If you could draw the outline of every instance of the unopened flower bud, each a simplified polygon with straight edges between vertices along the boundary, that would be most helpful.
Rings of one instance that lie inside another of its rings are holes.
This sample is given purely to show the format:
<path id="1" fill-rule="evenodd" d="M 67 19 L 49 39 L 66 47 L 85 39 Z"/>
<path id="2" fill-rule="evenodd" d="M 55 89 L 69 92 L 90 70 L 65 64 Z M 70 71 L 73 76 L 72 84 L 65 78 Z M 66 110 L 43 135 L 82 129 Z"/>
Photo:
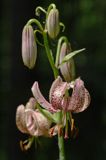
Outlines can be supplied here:
<path id="1" fill-rule="evenodd" d="M 30 69 L 32 69 L 34 66 L 36 61 L 37 55 L 37 47 L 34 35 L 34 33 L 33 29 L 31 25 L 27 25 L 23 28 L 22 37 L 22 58 L 25 66 L 26 66 Z"/>
<path id="2" fill-rule="evenodd" d="M 47 22 L 46 24 L 47 26 L 46 25 L 47 29 L 48 33 L 51 39 L 52 37 L 52 39 L 56 38 L 59 33 L 60 29 L 59 20 L 59 12 L 56 8 L 52 8 L 54 9 L 51 9 L 48 15 Z"/>
<path id="3" fill-rule="evenodd" d="M 73 81 L 73 79 L 75 75 L 73 74 L 75 74 L 74 67 L 74 63 L 73 59 L 70 59 L 67 63 L 66 61 L 63 65 L 62 63 L 61 65 L 63 59 L 70 51 L 71 53 L 71 49 L 69 45 L 70 44 L 68 44 L 65 42 L 64 42 L 61 47 L 60 54 L 59 62 L 60 66 L 60 70 L 65 80 L 65 81 L 70 82 L 72 79 Z"/>

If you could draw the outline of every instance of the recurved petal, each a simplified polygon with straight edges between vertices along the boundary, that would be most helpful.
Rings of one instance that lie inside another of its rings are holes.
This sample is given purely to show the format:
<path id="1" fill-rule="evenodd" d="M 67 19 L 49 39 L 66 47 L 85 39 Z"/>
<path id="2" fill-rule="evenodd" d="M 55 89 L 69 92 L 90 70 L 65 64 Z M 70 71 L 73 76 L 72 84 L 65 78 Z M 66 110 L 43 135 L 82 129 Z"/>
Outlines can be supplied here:
<path id="1" fill-rule="evenodd" d="M 51 104 L 51 102 L 52 96 L 54 92 L 54 91 L 59 85 L 60 84 L 62 83 L 62 79 L 59 75 L 56 80 L 52 83 L 49 94 L 49 100 Z"/>
<path id="2" fill-rule="evenodd" d="M 26 125 L 30 135 L 35 136 L 40 136 L 44 135 L 42 136 L 47 136 L 48 134 L 49 129 L 51 124 L 50 121 L 48 121 L 46 117 L 44 117 L 41 113 L 37 111 L 33 111 L 29 109 L 25 111 L 26 121 Z"/>
<path id="3" fill-rule="evenodd" d="M 37 132 L 36 134 L 37 130 L 38 124 L 36 117 L 36 116 L 33 110 L 29 109 L 26 109 L 25 114 L 25 120 L 27 129 L 29 133 L 29 134 L 34 136 L 35 135 L 36 137 Z"/>
<path id="4" fill-rule="evenodd" d="M 31 89 L 34 96 L 38 103 L 44 108 L 53 113 L 57 111 L 54 109 L 53 108 L 51 104 L 44 98 L 40 91 L 39 87 L 38 82 L 35 82 L 32 87 Z"/>
<path id="5" fill-rule="evenodd" d="M 90 95 L 86 88 L 85 89 L 85 97 L 84 106 L 83 104 L 82 108 L 77 109 L 75 112 L 75 113 L 82 112 L 89 106 L 91 100 Z"/>
<path id="6" fill-rule="evenodd" d="M 73 90 L 71 98 L 69 103 L 68 110 L 70 110 L 72 112 L 76 113 L 81 112 L 86 109 L 88 105 L 87 103 L 87 99 L 86 96 L 87 98 L 87 92 L 85 92 L 85 89 L 83 81 L 79 78 L 77 79 L 76 79 Z M 86 101 L 84 100 L 86 99 Z"/>
<path id="7" fill-rule="evenodd" d="M 54 109 L 55 107 L 56 110 L 61 109 L 62 109 L 63 105 L 63 101 L 62 101 L 64 96 L 65 96 L 66 91 L 68 90 L 70 86 L 69 85 L 67 82 L 63 82 L 61 78 L 59 76 L 53 83 L 51 87 L 50 94 L 50 101 Z"/>
<path id="8" fill-rule="evenodd" d="M 37 102 L 35 98 L 31 97 L 27 103 L 26 104 L 26 109 L 30 109 L 35 110 L 36 108 Z"/>
<path id="9" fill-rule="evenodd" d="M 25 119 L 25 109 L 24 105 L 19 105 L 16 111 L 16 124 L 19 130 L 23 133 L 28 133 L 26 126 Z"/>

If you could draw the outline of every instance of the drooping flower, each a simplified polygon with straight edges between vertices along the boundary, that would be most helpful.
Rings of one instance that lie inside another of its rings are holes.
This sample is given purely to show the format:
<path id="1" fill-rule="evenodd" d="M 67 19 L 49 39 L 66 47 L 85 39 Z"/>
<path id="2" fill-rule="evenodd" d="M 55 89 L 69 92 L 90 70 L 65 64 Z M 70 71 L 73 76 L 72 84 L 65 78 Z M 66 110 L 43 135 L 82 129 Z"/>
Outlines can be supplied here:
<path id="1" fill-rule="evenodd" d="M 49 136 L 49 130 L 51 123 L 45 116 L 38 111 L 38 109 L 36 109 L 36 105 L 37 103 L 35 99 L 33 98 L 31 98 L 27 104 L 25 105 L 27 106 L 21 105 L 19 105 L 16 112 L 16 124 L 19 130 L 23 133 L 24 133 L 34 136 L 38 137 L 39 136 Z"/>
<path id="2" fill-rule="evenodd" d="M 22 36 L 22 58 L 25 66 L 26 66 L 30 69 L 32 69 L 35 65 L 36 60 L 37 56 L 37 45 L 35 40 L 34 33 L 33 29 L 31 25 L 25 25 L 23 29 Z"/>
<path id="3" fill-rule="evenodd" d="M 69 61 L 61 65 L 60 66 L 60 70 L 65 80 L 65 81 L 69 82 L 73 80 L 75 76 L 74 61 L 71 57 L 71 59 Z M 59 64 L 61 64 L 63 59 L 67 54 L 71 52 L 71 47 L 69 43 L 65 42 L 63 43 L 62 43 L 60 51 Z"/>
<path id="4" fill-rule="evenodd" d="M 58 76 L 58 77 L 53 83 L 50 90 L 49 97 L 49 102 L 44 98 L 40 91 L 38 84 L 38 82 L 35 82 L 32 87 L 32 92 L 35 98 L 40 105 L 44 108 L 48 110 L 53 113 L 58 112 L 60 110 L 62 110 L 76 113 L 84 111 L 89 105 L 90 103 L 90 97 L 89 93 L 85 87 L 84 84 L 84 82 L 79 78 L 74 81 L 74 84 L 73 82 L 71 83 L 63 82 L 60 76 Z M 72 89 L 72 95 L 68 95 L 70 94 L 68 93 L 69 89 Z"/>
<path id="5" fill-rule="evenodd" d="M 53 39 L 56 38 L 59 33 L 60 29 L 59 20 L 59 12 L 56 8 L 52 8 L 54 9 L 51 9 L 48 15 L 46 23 L 47 30 L 50 37 L 51 38 Z"/>

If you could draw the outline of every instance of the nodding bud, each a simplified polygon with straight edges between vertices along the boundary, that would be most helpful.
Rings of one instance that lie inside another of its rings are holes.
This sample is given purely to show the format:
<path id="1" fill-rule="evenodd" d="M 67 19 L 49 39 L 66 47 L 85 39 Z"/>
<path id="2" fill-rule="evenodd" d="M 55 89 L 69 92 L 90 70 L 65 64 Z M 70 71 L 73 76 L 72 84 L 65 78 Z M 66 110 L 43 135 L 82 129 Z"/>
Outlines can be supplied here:
<path id="1" fill-rule="evenodd" d="M 70 44 L 69 44 L 65 42 L 63 43 L 62 44 L 60 51 L 59 63 L 60 65 L 61 63 L 60 68 L 61 73 L 63 76 L 65 80 L 65 81 L 69 82 L 74 79 L 75 74 L 74 65 L 74 61 L 75 60 L 71 59 L 63 64 L 62 63 L 61 65 L 63 59 L 70 51 L 71 53 L 71 49 Z"/>
<path id="2" fill-rule="evenodd" d="M 33 29 L 31 25 L 28 25 L 24 26 L 22 34 L 22 58 L 25 66 L 26 66 L 30 69 L 32 69 L 34 66 L 36 61 L 37 55 L 37 45 L 35 40 L 34 33 Z"/>
<path id="3" fill-rule="evenodd" d="M 51 9 L 48 15 L 46 25 L 48 33 L 51 39 L 52 37 L 52 39 L 56 38 L 59 33 L 60 29 L 59 20 L 59 12 L 56 8 L 52 8 L 54 9 Z"/>

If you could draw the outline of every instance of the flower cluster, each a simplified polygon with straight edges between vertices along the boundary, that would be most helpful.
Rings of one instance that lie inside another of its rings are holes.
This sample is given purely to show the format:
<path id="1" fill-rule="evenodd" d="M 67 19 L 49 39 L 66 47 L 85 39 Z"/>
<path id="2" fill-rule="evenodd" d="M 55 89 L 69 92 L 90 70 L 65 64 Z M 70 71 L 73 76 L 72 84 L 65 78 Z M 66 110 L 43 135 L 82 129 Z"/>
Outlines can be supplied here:
<path id="1" fill-rule="evenodd" d="M 49 137 L 54 136 L 58 134 L 58 138 L 62 137 L 66 138 L 70 137 L 68 135 L 69 123 L 71 126 L 71 133 L 75 128 L 74 121 L 71 114 L 82 112 L 89 106 L 90 102 L 90 95 L 88 91 L 85 87 L 83 80 L 79 77 L 75 79 L 75 70 L 74 61 L 73 57 L 78 53 L 83 51 L 85 49 L 81 49 L 76 51 L 72 51 L 70 43 L 66 36 L 58 37 L 62 26 L 64 32 L 65 25 L 60 22 L 59 12 L 55 5 L 56 4 L 51 4 L 46 11 L 41 7 L 36 7 L 36 15 L 39 16 L 41 11 L 45 14 L 45 20 L 42 24 L 36 19 L 30 19 L 24 27 L 22 34 L 22 58 L 25 66 L 31 69 L 35 66 L 37 55 L 37 45 L 43 46 L 45 48 L 48 60 L 53 71 L 54 77 L 55 79 L 52 84 L 49 93 L 49 101 L 46 100 L 39 89 L 39 85 L 37 81 L 35 81 L 31 89 L 33 95 L 26 104 L 25 107 L 23 104 L 19 105 L 16 111 L 16 124 L 19 130 L 23 133 L 30 135 L 30 137 L 35 137 L 44 136 Z M 57 46 L 55 50 L 55 55 L 53 53 L 50 41 L 54 41 L 58 38 L 58 42 L 55 46 Z M 43 39 L 43 43 L 41 43 L 37 37 L 37 31 L 41 35 Z M 60 139 L 59 141 L 60 154 L 63 151 Z M 30 145 L 25 146 L 24 149 L 28 149 Z M 32 26 L 36 25 L 36 27 Z M 32 143 L 27 143 L 30 144 Z M 26 144 L 26 140 L 25 143 Z"/>
<path id="2" fill-rule="evenodd" d="M 49 102 L 44 98 L 39 88 L 38 82 L 36 80 L 34 83 L 31 89 L 34 97 L 30 98 L 26 105 L 27 106 L 21 105 L 19 105 L 17 109 L 16 116 L 16 122 L 18 129 L 22 132 L 36 137 L 41 136 L 49 136 L 47 137 L 53 136 L 59 133 L 60 131 L 59 125 L 63 128 L 65 127 L 67 122 L 66 121 L 66 113 L 77 113 L 82 112 L 89 106 L 90 102 L 90 97 L 89 93 L 86 88 L 85 89 L 84 82 L 79 78 L 76 79 L 76 80 L 69 83 L 68 82 L 64 82 L 60 76 L 58 76 L 56 80 L 54 80 L 50 89 L 49 96 Z M 60 125 L 60 121 L 56 121 L 54 117 L 55 113 L 60 113 L 61 111 L 65 114 L 62 118 L 61 124 Z M 69 120 L 70 121 L 71 129 L 72 127 L 72 122 L 73 120 L 71 116 Z M 54 127 L 50 128 L 52 123 L 53 122 L 57 123 Z M 68 137 L 68 133 L 65 132 L 64 138 Z M 70 96 L 69 94 L 69 90 L 72 90 L 72 94 Z M 44 109 L 39 110 L 38 105 L 42 107 Z M 53 114 L 49 115 L 49 112 Z M 48 112 L 43 112 L 45 111 L 50 111 Z M 48 118 L 50 115 L 50 119 Z"/>

